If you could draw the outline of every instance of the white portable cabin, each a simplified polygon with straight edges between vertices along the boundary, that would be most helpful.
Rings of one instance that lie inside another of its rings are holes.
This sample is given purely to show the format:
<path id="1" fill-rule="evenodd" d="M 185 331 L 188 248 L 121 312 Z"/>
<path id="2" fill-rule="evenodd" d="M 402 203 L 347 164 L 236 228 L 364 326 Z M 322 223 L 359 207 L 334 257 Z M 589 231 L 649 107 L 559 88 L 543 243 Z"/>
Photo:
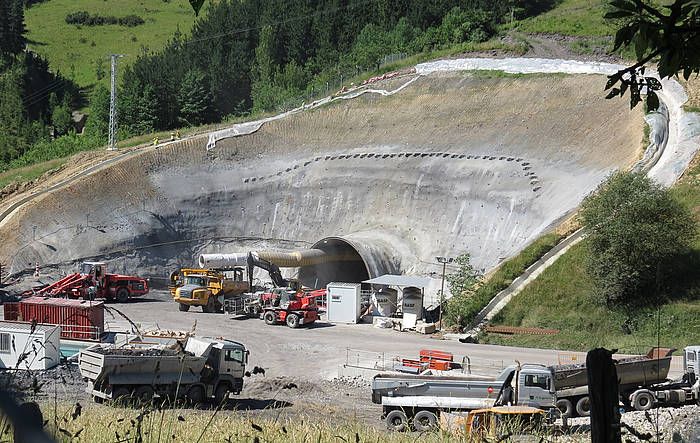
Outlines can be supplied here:
<path id="1" fill-rule="evenodd" d="M 33 326 L 29 323 L 0 321 L 0 367 L 4 369 L 16 369 L 45 370 L 56 366 L 60 361 L 60 341 L 61 327 L 56 325 L 37 325 Z"/>
<path id="2" fill-rule="evenodd" d="M 358 283 L 344 283 L 332 282 L 327 285 L 327 320 L 332 323 L 357 323 L 361 315 L 361 285 Z"/>

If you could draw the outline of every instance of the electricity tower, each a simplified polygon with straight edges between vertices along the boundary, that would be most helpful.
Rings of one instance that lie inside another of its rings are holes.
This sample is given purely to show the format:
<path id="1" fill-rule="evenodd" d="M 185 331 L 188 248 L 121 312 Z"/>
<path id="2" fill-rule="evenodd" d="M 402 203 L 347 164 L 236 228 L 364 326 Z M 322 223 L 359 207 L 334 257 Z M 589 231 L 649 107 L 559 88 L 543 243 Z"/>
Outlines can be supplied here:
<path id="1" fill-rule="evenodd" d="M 125 55 L 120 54 L 110 54 L 111 62 L 111 85 L 110 104 L 109 125 L 108 146 L 108 150 L 116 150 L 117 115 L 117 102 L 116 104 L 117 96 L 116 82 L 117 70 L 117 60 Z"/>

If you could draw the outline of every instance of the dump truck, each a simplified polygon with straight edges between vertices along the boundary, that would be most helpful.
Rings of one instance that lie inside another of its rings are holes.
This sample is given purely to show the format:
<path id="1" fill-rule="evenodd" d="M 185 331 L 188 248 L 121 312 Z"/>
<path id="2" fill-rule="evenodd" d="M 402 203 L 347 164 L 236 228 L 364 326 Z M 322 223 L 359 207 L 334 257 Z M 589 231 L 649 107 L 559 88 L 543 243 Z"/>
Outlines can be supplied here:
<path id="1" fill-rule="evenodd" d="M 218 270 L 194 268 L 196 269 L 181 269 L 171 273 L 169 290 L 175 302 L 179 303 L 179 310 L 185 312 L 189 310 L 191 306 L 201 306 L 203 312 L 212 313 L 221 311 L 226 298 L 237 296 L 250 290 L 248 282 L 243 279 L 243 268 L 236 268 L 227 272 L 233 276 Z"/>
<path id="2" fill-rule="evenodd" d="M 143 296 L 149 292 L 149 286 L 147 280 L 139 277 L 108 273 L 106 262 L 83 262 L 79 273 L 70 274 L 51 284 L 33 289 L 22 294 L 23 297 L 32 296 L 75 298 L 80 298 L 93 300 L 97 298 L 102 298 L 109 301 L 114 300 L 123 303 L 134 297 Z"/>
<path id="3" fill-rule="evenodd" d="M 653 348 L 645 355 L 618 359 L 615 363 L 619 385 L 620 401 L 627 409 L 647 410 L 657 405 L 673 406 L 698 401 L 698 388 L 693 388 L 693 384 L 698 377 L 698 368 L 691 363 L 697 362 L 699 346 L 686 347 L 684 354 L 685 367 L 683 379 L 676 381 L 667 380 L 674 349 L 664 348 Z M 588 378 L 585 363 L 575 365 L 560 365 L 551 367 L 554 374 L 554 384 L 557 396 L 557 405 L 563 417 L 590 416 L 590 403 L 588 395 Z"/>
<path id="4" fill-rule="evenodd" d="M 414 375 L 395 373 L 386 373 L 375 375 L 372 384 L 372 402 L 381 405 L 388 429 L 402 431 L 410 429 L 423 430 L 436 426 L 439 416 L 442 412 L 467 411 L 503 405 L 530 406 L 555 413 L 555 394 L 553 381 L 554 375 L 550 368 L 541 365 L 523 364 L 506 367 L 496 378 L 481 376 L 448 376 Z"/>
<path id="5" fill-rule="evenodd" d="M 86 390 L 96 401 L 133 399 L 143 402 L 148 402 L 156 396 L 171 400 L 184 399 L 194 404 L 212 400 L 219 404 L 227 398 L 229 393 L 238 394 L 242 389 L 244 375 L 249 353 L 243 344 L 231 340 L 194 337 L 189 337 L 183 347 L 182 342 L 172 340 L 172 345 L 144 345 L 132 344 L 121 347 L 111 345 L 99 344 L 80 351 L 79 358 L 79 367 L 81 375 L 87 382 Z"/>

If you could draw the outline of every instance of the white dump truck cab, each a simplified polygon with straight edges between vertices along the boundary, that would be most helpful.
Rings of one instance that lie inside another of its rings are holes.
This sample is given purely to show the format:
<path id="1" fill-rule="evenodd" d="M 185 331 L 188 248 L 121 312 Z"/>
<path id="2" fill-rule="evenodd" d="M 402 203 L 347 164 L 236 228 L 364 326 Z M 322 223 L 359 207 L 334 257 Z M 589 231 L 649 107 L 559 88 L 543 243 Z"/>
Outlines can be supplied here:
<path id="1" fill-rule="evenodd" d="M 202 382 L 207 386 L 206 397 L 215 396 L 217 387 L 228 385 L 228 391 L 237 395 L 242 389 L 244 375 L 249 353 L 242 344 L 231 340 L 216 338 L 193 337 L 188 340 L 185 350 L 197 355 L 208 356 L 202 374 Z"/>
<path id="2" fill-rule="evenodd" d="M 518 377 L 517 390 L 514 404 L 525 406 L 530 406 L 546 410 L 555 406 L 556 396 L 553 380 L 553 375 L 551 369 L 540 365 L 532 365 L 528 364 L 521 367 L 519 371 L 514 371 Z"/>
<path id="3" fill-rule="evenodd" d="M 695 380 L 700 379 L 700 346 L 689 346 L 684 349 L 684 374 L 694 374 Z"/>

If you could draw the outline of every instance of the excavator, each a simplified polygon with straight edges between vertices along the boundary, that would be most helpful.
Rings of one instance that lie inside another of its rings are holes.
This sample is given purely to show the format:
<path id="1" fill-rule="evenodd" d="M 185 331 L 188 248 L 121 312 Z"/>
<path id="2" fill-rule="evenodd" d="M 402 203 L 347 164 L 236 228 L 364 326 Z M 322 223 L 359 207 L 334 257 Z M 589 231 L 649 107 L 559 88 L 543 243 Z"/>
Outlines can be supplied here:
<path id="1" fill-rule="evenodd" d="M 304 291 L 297 280 L 285 279 L 282 275 L 279 267 L 267 260 L 260 258 L 257 254 L 250 252 L 247 257 L 247 269 L 250 287 L 253 288 L 253 270 L 257 267 L 267 271 L 275 286 L 271 291 L 263 293 L 256 298 L 248 302 L 243 309 L 248 316 L 261 316 L 267 325 L 272 325 L 281 323 L 293 328 L 297 328 L 302 325 L 312 324 L 319 319 L 319 300 L 323 300 L 327 294 L 325 289 L 310 291 Z"/>

